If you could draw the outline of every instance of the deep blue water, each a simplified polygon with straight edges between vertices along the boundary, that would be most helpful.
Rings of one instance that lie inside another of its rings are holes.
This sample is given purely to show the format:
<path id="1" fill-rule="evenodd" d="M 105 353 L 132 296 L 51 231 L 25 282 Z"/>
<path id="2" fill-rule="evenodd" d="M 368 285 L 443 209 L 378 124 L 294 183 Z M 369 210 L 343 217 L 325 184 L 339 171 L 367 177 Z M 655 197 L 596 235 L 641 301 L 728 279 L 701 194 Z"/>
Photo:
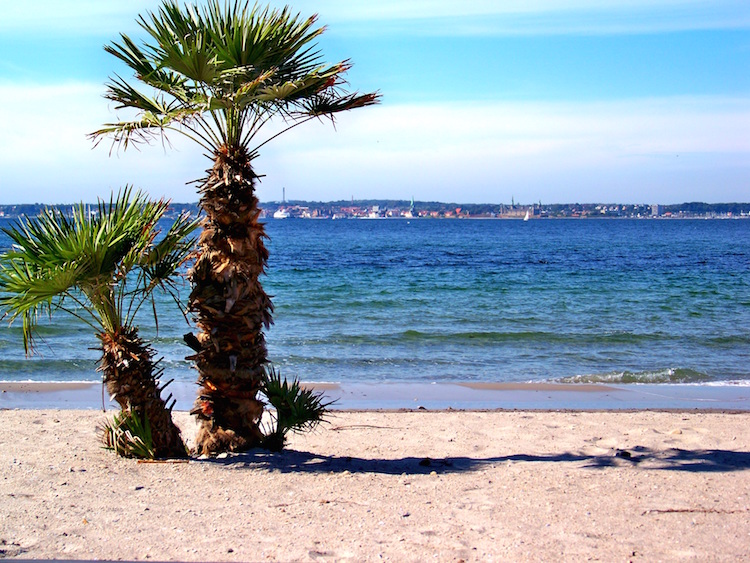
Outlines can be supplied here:
<path id="1" fill-rule="evenodd" d="M 528 222 L 495 220 L 268 220 L 270 260 L 264 285 L 275 303 L 275 324 L 267 334 L 270 357 L 284 374 L 308 381 L 479 381 L 744 382 L 750 384 L 750 220 L 537 220 Z M 24 358 L 19 327 L 0 326 L 0 380 L 96 380 L 96 341 L 90 329 L 61 314 L 40 326 L 39 356 Z M 189 329 L 175 304 L 161 300 L 158 337 L 149 318 L 141 319 L 142 334 L 153 339 L 168 377 L 191 382 L 196 374 L 182 358 L 188 354 L 181 335 Z"/>

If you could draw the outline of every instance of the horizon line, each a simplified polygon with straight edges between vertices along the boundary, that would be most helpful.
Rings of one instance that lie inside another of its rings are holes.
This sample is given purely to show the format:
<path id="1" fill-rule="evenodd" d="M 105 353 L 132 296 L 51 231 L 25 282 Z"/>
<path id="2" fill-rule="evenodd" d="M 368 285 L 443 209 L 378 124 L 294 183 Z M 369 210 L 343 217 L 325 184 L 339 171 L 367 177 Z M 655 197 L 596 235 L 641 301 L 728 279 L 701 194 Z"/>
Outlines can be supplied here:
<path id="1" fill-rule="evenodd" d="M 518 207 L 564 205 L 573 206 L 602 205 L 650 206 L 655 205 L 672 206 L 696 204 L 709 205 L 746 205 L 750 206 L 750 202 L 736 201 L 712 202 L 695 200 L 676 203 L 642 202 L 633 203 L 596 201 L 586 202 L 554 202 L 542 204 L 540 201 L 524 203 L 514 202 L 509 203 L 501 202 L 456 202 L 433 200 L 415 200 L 413 204 L 471 205 L 495 205 L 514 206 Z M 305 203 L 322 205 L 346 203 L 351 204 L 370 202 L 387 202 L 411 204 L 411 199 L 379 198 L 362 198 L 358 199 L 342 199 L 325 201 L 319 200 L 305 200 L 301 199 L 281 201 L 277 200 L 259 201 L 260 205 L 267 204 L 277 204 L 294 205 Z M 21 203 L 0 203 L 0 207 L 21 206 L 47 206 L 51 207 L 83 205 L 98 205 L 102 198 L 95 201 L 87 202 L 82 201 L 58 203 L 31 202 Z M 168 198 L 153 198 L 156 199 L 165 199 L 171 205 L 199 205 L 199 201 L 185 202 L 175 201 Z"/>

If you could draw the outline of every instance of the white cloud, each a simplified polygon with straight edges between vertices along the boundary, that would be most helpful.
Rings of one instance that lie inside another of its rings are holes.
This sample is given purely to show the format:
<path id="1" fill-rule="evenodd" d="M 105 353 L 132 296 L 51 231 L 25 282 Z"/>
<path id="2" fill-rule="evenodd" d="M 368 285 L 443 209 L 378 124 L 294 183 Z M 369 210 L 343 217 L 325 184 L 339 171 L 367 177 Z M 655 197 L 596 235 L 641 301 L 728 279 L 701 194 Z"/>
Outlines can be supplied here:
<path id="1" fill-rule="evenodd" d="M 263 148 L 255 169 L 266 176 L 258 189 L 261 200 L 279 199 L 283 185 L 291 199 L 324 199 L 394 197 L 468 202 L 521 200 L 534 201 L 659 201 L 665 203 L 690 200 L 748 200 L 750 169 L 750 98 L 700 97 L 675 97 L 597 102 L 514 102 L 379 106 L 341 115 L 336 130 L 327 123 L 310 122 L 284 135 Z M 175 136 L 173 149 L 154 146 L 109 157 L 107 141 L 95 150 L 85 135 L 113 118 L 99 84 L 73 83 L 54 86 L 0 86 L 0 118 L 5 130 L 0 139 L 0 202 L 53 202 L 92 201 L 127 182 L 177 201 L 196 201 L 196 188 L 185 183 L 202 176 L 209 163 L 198 148 Z"/>
<path id="2" fill-rule="evenodd" d="M 187 143 L 175 138 L 176 148 L 165 150 L 158 146 L 109 155 L 110 144 L 105 140 L 96 149 L 86 135 L 116 118 L 109 110 L 100 84 L 68 83 L 52 85 L 0 85 L 0 121 L 3 125 L 3 133 L 0 138 L 0 199 L 3 203 L 92 201 L 127 183 L 147 190 L 155 196 L 167 196 L 179 201 L 193 201 L 197 199 L 194 187 L 186 187 L 185 183 L 201 175 L 208 162 L 202 163 L 199 150 Z"/>
<path id="3" fill-rule="evenodd" d="M 270 160 L 267 199 L 276 199 L 282 184 L 293 197 L 309 199 L 333 199 L 354 197 L 407 197 L 413 192 L 420 199 L 471 201 L 507 201 L 524 193 L 533 200 L 560 201 L 652 201 L 659 194 L 664 200 L 705 199 L 747 199 L 747 179 L 750 166 L 750 99 L 710 98 L 669 98 L 590 103 L 540 103 L 532 102 L 380 107 L 341 117 L 338 133 L 322 127 L 292 133 L 266 153 Z"/>
<path id="4" fill-rule="evenodd" d="M 100 35 L 111 35 L 121 32 L 132 32 L 138 27 L 135 21 L 138 14 L 156 10 L 161 3 L 159 0 L 129 0 L 125 1 L 107 0 L 26 0 L 22 1 L 12 0 L 0 0 L 0 32 L 39 33 L 51 31 L 63 35 L 86 33 Z"/>
<path id="5" fill-rule="evenodd" d="M 376 2 L 354 2 L 347 0 L 271 0 L 271 4 L 280 8 L 288 3 L 304 16 L 319 12 L 323 24 L 330 24 L 332 33 L 382 34 L 394 31 L 415 34 L 461 35 L 619 33 L 631 33 L 707 29 L 733 29 L 750 27 L 750 4 L 745 0 L 583 0 L 560 1 L 556 0 L 473 0 L 469 2 L 458 2 L 454 0 L 380 0 Z M 135 16 L 159 9 L 160 0 L 53 0 L 0 0 L 0 32 L 53 32 L 59 34 L 89 34 L 112 36 L 120 32 L 133 33 L 138 31 Z"/>
<path id="6" fill-rule="evenodd" d="M 574 0 L 563 2 L 556 0 L 509 0 L 501 2 L 494 0 L 474 0 L 468 3 L 451 0 L 382 0 L 378 2 L 347 2 L 343 0 L 302 0 L 294 4 L 294 8 L 304 13 L 319 13 L 323 22 L 330 23 L 334 33 L 380 34 L 395 31 L 416 34 L 469 35 L 575 34 L 643 33 L 703 29 L 733 29 L 750 27 L 750 5 L 744 0 L 716 0 L 709 2 L 697 0 Z"/>

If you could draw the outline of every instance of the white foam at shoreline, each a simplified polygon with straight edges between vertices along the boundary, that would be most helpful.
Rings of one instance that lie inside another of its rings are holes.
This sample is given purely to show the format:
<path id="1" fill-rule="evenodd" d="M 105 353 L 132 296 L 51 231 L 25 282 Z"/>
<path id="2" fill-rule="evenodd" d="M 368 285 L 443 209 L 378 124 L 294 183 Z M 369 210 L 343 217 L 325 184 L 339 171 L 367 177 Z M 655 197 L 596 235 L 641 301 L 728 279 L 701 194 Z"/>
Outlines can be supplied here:
<path id="1" fill-rule="evenodd" d="M 313 386 L 343 386 L 361 384 L 381 384 L 432 385 L 489 384 L 499 384 L 526 385 L 531 386 L 543 384 L 553 384 L 574 387 L 578 385 L 594 385 L 641 386 L 645 385 L 670 387 L 675 386 L 710 387 L 750 387 L 750 379 L 744 380 L 722 380 L 691 382 L 674 382 L 658 381 L 626 382 L 598 380 L 593 381 L 558 379 L 513 381 L 467 380 L 416 381 L 404 380 L 360 380 L 347 382 L 339 381 L 327 381 L 305 380 L 300 383 Z M 61 385 L 97 385 L 102 384 L 102 380 L 36 380 L 32 379 L 18 380 L 0 379 L 0 385 L 7 384 L 48 384 L 56 386 Z M 180 381 L 174 380 L 171 385 L 197 385 L 192 381 Z"/>

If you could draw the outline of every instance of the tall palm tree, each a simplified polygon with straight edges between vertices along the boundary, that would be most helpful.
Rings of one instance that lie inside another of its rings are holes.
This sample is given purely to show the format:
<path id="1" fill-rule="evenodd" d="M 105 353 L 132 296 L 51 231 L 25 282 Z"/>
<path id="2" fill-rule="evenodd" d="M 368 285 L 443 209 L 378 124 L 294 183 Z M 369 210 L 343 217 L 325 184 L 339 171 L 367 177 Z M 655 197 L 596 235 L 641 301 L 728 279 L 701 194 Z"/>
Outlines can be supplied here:
<path id="1" fill-rule="evenodd" d="M 155 289 L 162 289 L 176 297 L 173 278 L 191 252 L 194 242 L 186 238 L 199 224 L 185 215 L 176 220 L 157 243 L 157 223 L 169 207 L 166 201 L 149 201 L 144 195 L 125 189 L 107 203 L 100 201 L 94 214 L 82 204 L 74 208 L 72 218 L 54 209 L 46 209 L 38 218 L 22 220 L 4 231 L 14 243 L 11 250 L 0 256 L 0 309 L 13 320 L 21 316 L 25 351 L 30 354 L 33 350 L 35 329 L 39 314 L 62 310 L 80 319 L 95 329 L 102 351 L 100 366 L 107 389 L 125 413 L 134 413 L 150 424 L 156 456 L 186 456 L 179 429 L 172 422 L 171 409 L 162 398 L 151 347 L 139 337 L 134 321 L 139 308 L 150 301 L 156 314 L 153 298 Z"/>
<path id="2" fill-rule="evenodd" d="M 131 143 L 148 142 L 172 131 L 187 136 L 205 149 L 214 163 L 199 186 L 201 209 L 206 213 L 196 262 L 191 273 L 192 289 L 188 305 L 196 319 L 199 335 L 186 334 L 186 341 L 193 349 L 201 388 L 193 412 L 201 422 L 196 442 L 198 453 L 209 454 L 252 447 L 263 439 L 258 422 L 264 408 L 257 395 L 266 370 L 267 354 L 263 330 L 272 324 L 272 304 L 258 280 L 265 270 L 268 256 L 255 189 L 258 177 L 252 164 L 260 148 L 280 134 L 313 118 L 334 117 L 337 113 L 377 103 L 377 93 L 359 94 L 342 91 L 348 61 L 326 66 L 313 42 L 325 29 L 315 27 L 316 16 L 305 19 L 292 15 L 287 8 L 279 11 L 250 6 L 247 0 L 209 0 L 203 8 L 167 0 L 158 11 L 139 18 L 139 23 L 150 37 L 141 48 L 126 35 L 104 48 L 133 70 L 136 80 L 151 91 L 144 93 L 118 75 L 110 79 L 105 96 L 116 103 L 116 108 L 136 110 L 135 118 L 106 125 L 91 135 L 97 142 L 104 137 L 113 137 L 113 147 L 127 148 Z M 280 127 L 262 136 L 273 117 L 281 119 Z"/>

